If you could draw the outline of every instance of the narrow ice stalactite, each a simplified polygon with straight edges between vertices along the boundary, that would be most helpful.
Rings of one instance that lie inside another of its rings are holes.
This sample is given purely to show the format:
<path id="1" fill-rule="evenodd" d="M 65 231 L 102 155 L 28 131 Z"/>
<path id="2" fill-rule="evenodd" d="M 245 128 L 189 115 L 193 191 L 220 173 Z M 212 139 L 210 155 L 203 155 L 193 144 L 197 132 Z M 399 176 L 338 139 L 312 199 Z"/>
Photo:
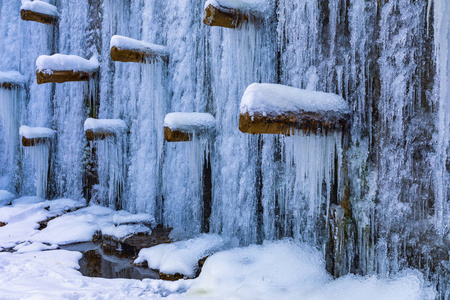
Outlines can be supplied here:
<path id="1" fill-rule="evenodd" d="M 450 4 L 444 0 L 435 2 L 435 42 L 437 53 L 437 64 L 438 68 L 437 73 L 437 83 L 439 107 L 437 125 L 438 133 L 437 142 L 438 146 L 437 161 L 437 165 L 435 169 L 436 192 L 435 207 L 435 221 L 436 227 L 441 235 L 449 231 L 450 213 L 449 196 L 450 198 L 450 171 L 449 167 L 450 163 L 450 72 Z"/>
<path id="2" fill-rule="evenodd" d="M 128 173 L 130 184 L 129 196 L 126 208 L 133 211 L 146 212 L 150 214 L 156 214 L 160 207 L 161 193 L 160 186 L 164 136 L 163 129 L 163 121 L 166 109 L 165 72 L 165 64 L 161 62 L 156 62 L 149 64 L 143 64 L 141 67 L 142 82 L 136 106 L 136 116 L 131 126 L 131 132 L 130 139 L 131 147 L 130 149 L 132 156 Z"/>
<path id="3" fill-rule="evenodd" d="M 14 164 L 17 145 L 18 145 L 18 126 L 19 120 L 18 109 L 19 105 L 18 102 L 21 98 L 21 92 L 19 88 L 8 89 L 0 88 L 0 115 L 2 122 L 3 129 L 5 134 L 3 138 L 5 143 L 6 149 L 5 155 L 7 163 L 11 169 L 15 168 Z"/>
<path id="4" fill-rule="evenodd" d="M 32 167 L 35 173 L 35 178 L 36 196 L 42 198 L 47 198 L 48 194 L 47 192 L 48 180 L 48 176 L 51 165 L 50 153 L 52 142 L 56 132 L 49 128 L 21 126 L 19 132 L 19 133 L 22 138 L 23 149 L 26 155 L 30 157 Z M 27 143 L 23 142 L 27 139 Z"/>

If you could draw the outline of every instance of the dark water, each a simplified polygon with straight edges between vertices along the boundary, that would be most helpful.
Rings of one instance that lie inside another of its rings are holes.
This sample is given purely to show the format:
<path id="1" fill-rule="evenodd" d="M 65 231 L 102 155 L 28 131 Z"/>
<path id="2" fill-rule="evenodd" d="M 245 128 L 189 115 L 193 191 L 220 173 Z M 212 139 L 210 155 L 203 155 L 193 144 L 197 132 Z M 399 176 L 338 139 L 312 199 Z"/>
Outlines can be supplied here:
<path id="1" fill-rule="evenodd" d="M 73 251 L 79 251 L 83 253 L 83 257 L 79 260 L 80 269 L 79 271 L 85 276 L 91 277 L 114 278 L 139 279 L 149 278 L 154 279 L 159 279 L 159 274 L 151 269 L 138 267 L 132 265 L 133 259 L 105 254 L 100 245 L 90 242 L 82 243 L 63 246 L 62 249 Z"/>

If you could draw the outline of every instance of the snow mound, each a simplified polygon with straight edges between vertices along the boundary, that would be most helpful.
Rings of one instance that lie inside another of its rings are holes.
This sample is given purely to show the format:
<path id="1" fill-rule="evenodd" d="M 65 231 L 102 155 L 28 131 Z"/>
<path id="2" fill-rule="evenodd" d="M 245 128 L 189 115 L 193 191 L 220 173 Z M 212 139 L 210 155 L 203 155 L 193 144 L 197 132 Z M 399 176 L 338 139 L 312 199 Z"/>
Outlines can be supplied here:
<path id="1" fill-rule="evenodd" d="M 113 221 L 115 225 L 129 224 L 132 223 L 155 223 L 155 221 L 153 217 L 148 214 L 144 213 L 132 214 L 128 212 L 124 211 L 118 211 L 113 217 Z"/>
<path id="2" fill-rule="evenodd" d="M 108 132 L 119 133 L 124 132 L 127 130 L 127 126 L 125 122 L 125 121 L 118 119 L 99 119 L 89 118 L 85 121 L 84 126 L 84 131 L 91 130 L 94 132 Z"/>
<path id="3" fill-rule="evenodd" d="M 231 8 L 243 11 L 258 12 L 264 12 L 268 10 L 270 6 L 269 0 L 208 0 L 205 4 L 205 8 L 211 5 L 215 7 Z"/>
<path id="4" fill-rule="evenodd" d="M 19 244 L 13 248 L 18 253 L 34 252 L 46 250 L 53 250 L 58 248 L 58 246 L 53 244 L 54 245 L 49 245 L 37 242 L 35 243 L 26 242 Z"/>
<path id="5" fill-rule="evenodd" d="M 413 299 L 417 300 L 434 299 L 435 294 L 432 290 L 427 288 L 421 274 L 413 271 L 407 271 L 389 279 L 377 279 L 376 277 L 348 275 L 336 280 L 332 279 L 325 269 L 325 262 L 320 252 L 308 245 L 295 244 L 288 240 L 276 242 L 267 242 L 262 245 L 254 245 L 244 248 L 237 248 L 217 253 L 207 259 L 197 280 L 186 294 L 194 298 L 200 296 L 213 299 L 309 299 L 313 300 L 338 299 L 355 300 L 364 299 L 377 300 L 381 299 L 402 300 Z"/>
<path id="6" fill-rule="evenodd" d="M 141 41 L 127 37 L 119 35 L 114 35 L 111 39 L 110 44 L 110 48 L 116 47 L 121 50 L 126 50 L 150 53 L 150 54 L 155 53 L 159 54 L 162 56 L 168 55 L 168 51 L 165 46 L 159 45 L 154 44 Z"/>
<path id="7" fill-rule="evenodd" d="M 190 277 L 194 277 L 198 267 L 198 261 L 203 258 L 212 254 L 217 251 L 229 248 L 231 245 L 231 240 L 225 239 L 218 235 L 212 234 L 203 234 L 198 237 L 190 240 L 176 242 L 169 244 L 163 244 L 148 248 L 142 249 L 139 253 L 138 257 L 135 261 L 135 263 L 140 263 L 147 261 L 149 268 L 155 269 L 166 274 L 174 274 L 178 273 Z"/>
<path id="8" fill-rule="evenodd" d="M 34 235 L 38 233 L 39 222 L 61 214 L 66 211 L 84 206 L 86 202 L 80 201 L 76 201 L 69 199 L 59 199 L 48 201 L 35 197 L 23 197 L 12 201 L 12 205 L 8 206 L 0 207 L 0 221 L 8 224 L 0 228 L 0 247 L 7 248 L 14 247 L 18 244 L 32 240 Z"/>
<path id="9" fill-rule="evenodd" d="M 61 245 L 74 243 L 91 241 L 94 235 L 98 232 L 115 237 L 118 239 L 122 239 L 134 234 L 142 232 L 151 234 L 151 230 L 147 227 L 140 224 L 136 224 L 115 226 L 113 221 L 115 215 L 120 214 L 125 218 L 133 219 L 133 214 L 123 211 L 117 212 L 112 209 L 96 205 L 92 205 L 73 212 L 65 214 L 49 222 L 46 228 L 33 235 L 30 241 Z"/>
<path id="10" fill-rule="evenodd" d="M 186 130 L 191 131 L 203 131 L 215 128 L 216 124 L 215 118 L 211 114 L 207 113 L 194 113 L 178 112 L 167 114 L 164 120 L 164 126 L 169 128 L 172 130 L 178 130 L 182 131 Z"/>
<path id="11" fill-rule="evenodd" d="M 11 193 L 5 190 L 0 190 L 0 207 L 10 204 L 13 199 L 15 198 L 14 194 Z"/>
<path id="12" fill-rule="evenodd" d="M 37 58 L 36 62 L 37 70 L 46 72 L 59 71 L 80 71 L 90 73 L 97 71 L 99 68 L 99 64 L 98 60 L 96 56 L 92 56 L 90 60 L 85 59 L 81 57 L 74 55 L 55 54 L 50 56 L 46 55 L 42 55 Z"/>
<path id="13" fill-rule="evenodd" d="M 240 114 L 248 113 L 251 115 L 260 114 L 265 115 L 297 113 L 300 112 L 315 112 L 319 113 L 328 112 L 332 112 L 344 115 L 349 113 L 349 107 L 345 100 L 340 96 L 335 94 L 299 89 L 283 85 L 263 83 L 252 83 L 245 91 L 240 104 Z"/>
<path id="14" fill-rule="evenodd" d="M 19 135 L 28 139 L 39 138 L 53 138 L 56 132 L 53 130 L 48 128 L 42 127 L 31 127 L 23 125 L 22 125 L 19 130 Z"/>
<path id="15" fill-rule="evenodd" d="M 26 79 L 23 75 L 16 71 L 8 71 L 4 72 L 0 71 L 0 84 L 5 83 L 10 83 L 19 85 L 23 85 L 26 81 Z"/>
<path id="16" fill-rule="evenodd" d="M 22 2 L 21 9 L 22 10 L 26 10 L 31 11 L 42 14 L 49 15 L 57 17 L 59 16 L 56 6 L 50 4 L 42 1 L 36 0 L 32 1 L 26 1 Z"/>

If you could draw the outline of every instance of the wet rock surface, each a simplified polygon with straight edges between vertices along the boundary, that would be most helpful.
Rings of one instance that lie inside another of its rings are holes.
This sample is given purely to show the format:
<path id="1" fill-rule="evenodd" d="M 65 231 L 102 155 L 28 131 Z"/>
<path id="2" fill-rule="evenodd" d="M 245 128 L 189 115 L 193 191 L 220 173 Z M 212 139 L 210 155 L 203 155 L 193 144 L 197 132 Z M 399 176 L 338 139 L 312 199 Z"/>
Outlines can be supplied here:
<path id="1" fill-rule="evenodd" d="M 153 270 L 146 268 L 136 266 L 132 264 L 133 260 L 132 258 L 118 257 L 114 255 L 110 255 L 104 252 L 99 244 L 91 243 L 80 243 L 61 247 L 64 249 L 74 251 L 79 251 L 83 253 L 83 255 L 79 262 L 80 268 L 80 272 L 85 276 L 91 277 L 114 278 L 139 279 L 151 278 L 152 279 L 159 279 L 159 274 Z"/>

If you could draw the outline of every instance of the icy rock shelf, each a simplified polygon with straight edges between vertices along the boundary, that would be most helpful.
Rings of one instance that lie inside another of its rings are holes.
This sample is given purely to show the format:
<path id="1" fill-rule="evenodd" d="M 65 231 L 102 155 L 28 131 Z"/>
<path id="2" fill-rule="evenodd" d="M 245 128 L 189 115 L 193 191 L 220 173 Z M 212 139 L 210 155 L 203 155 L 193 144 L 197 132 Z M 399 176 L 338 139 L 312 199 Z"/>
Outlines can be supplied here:
<path id="1" fill-rule="evenodd" d="M 23 125 L 21 125 L 19 130 L 19 134 L 22 138 L 22 144 L 24 147 L 37 146 L 35 145 L 45 144 L 55 137 L 56 133 L 55 131 L 49 128 L 39 127 L 31 127 Z"/>
<path id="2" fill-rule="evenodd" d="M 126 133 L 128 127 L 124 120 L 116 119 L 100 119 L 88 118 L 84 123 L 84 130 L 86 134 L 86 138 L 89 140 L 94 140 L 103 139 L 107 137 L 107 136 L 111 136 Z"/>
<path id="3" fill-rule="evenodd" d="M 314 130 L 314 128 L 320 127 L 326 129 L 342 129 L 349 118 L 349 108 L 344 99 L 340 96 L 335 94 L 299 89 L 282 85 L 262 83 L 264 84 L 252 83 L 245 91 L 240 104 L 240 116 L 239 127 L 242 132 L 256 134 L 266 133 L 290 135 L 296 129 Z"/>
<path id="4" fill-rule="evenodd" d="M 92 74 L 98 71 L 100 67 L 97 56 L 93 56 L 88 60 L 75 55 L 53 54 L 55 55 L 42 55 L 37 58 L 36 63 L 37 70 L 36 71 L 37 80 L 38 84 L 53 82 L 60 83 L 71 81 L 88 81 L 92 76 Z"/>
<path id="5" fill-rule="evenodd" d="M 32 1 L 23 1 L 20 10 L 20 15 L 22 20 L 29 21 L 33 21 L 45 24 L 55 24 L 59 18 L 59 14 L 56 6 L 49 4 L 49 3 L 37 0 Z"/>
<path id="6" fill-rule="evenodd" d="M 15 88 L 20 87 L 25 85 L 27 81 L 25 77 L 23 75 L 16 71 L 0 71 L 0 87 L 5 88 Z"/>
<path id="7" fill-rule="evenodd" d="M 111 39 L 110 44 L 110 53 L 111 57 L 114 61 L 129 62 L 150 62 L 154 60 L 163 60 L 167 61 L 169 56 L 168 50 L 163 46 L 145 42 L 134 39 L 127 37 L 118 35 L 114 35 Z"/>
<path id="8" fill-rule="evenodd" d="M 164 135 L 166 140 L 170 142 L 177 141 L 189 141 L 191 135 L 203 135 L 207 133 L 211 133 L 215 128 L 216 124 L 216 120 L 211 114 L 207 113 L 196 113 L 178 112 L 167 114 L 164 120 Z"/>

